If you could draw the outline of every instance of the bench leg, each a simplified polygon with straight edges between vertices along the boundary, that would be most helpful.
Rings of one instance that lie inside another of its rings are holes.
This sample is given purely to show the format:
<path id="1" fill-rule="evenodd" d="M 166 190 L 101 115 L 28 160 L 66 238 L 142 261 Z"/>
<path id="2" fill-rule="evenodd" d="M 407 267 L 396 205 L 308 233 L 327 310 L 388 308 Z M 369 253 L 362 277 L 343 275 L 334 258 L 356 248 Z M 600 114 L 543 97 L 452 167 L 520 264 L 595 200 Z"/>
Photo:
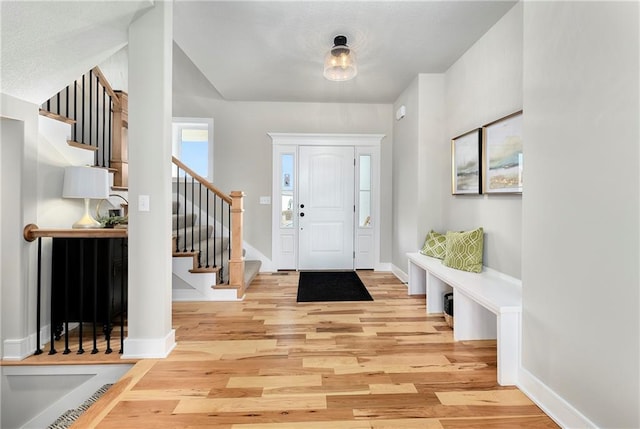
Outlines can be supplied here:
<path id="1" fill-rule="evenodd" d="M 497 339 L 497 334 L 496 315 L 469 298 L 457 289 L 454 289 L 454 337 L 455 341 L 472 340 L 493 339 Z"/>
<path id="2" fill-rule="evenodd" d="M 426 276 L 427 309 L 427 313 L 441 313 L 444 311 L 443 296 L 445 292 L 451 292 L 452 288 L 440 279 L 427 271 Z"/>
<path id="3" fill-rule="evenodd" d="M 426 293 L 426 273 L 424 269 L 415 264 L 409 259 L 408 266 L 408 274 L 409 278 L 408 287 L 408 295 L 421 295 Z"/>
<path id="4" fill-rule="evenodd" d="M 497 342 L 497 377 L 499 385 L 515 385 L 517 382 L 518 369 L 520 360 L 520 323 L 521 317 L 520 313 L 514 312 L 510 313 L 504 313 L 497 316 L 498 341 Z"/>

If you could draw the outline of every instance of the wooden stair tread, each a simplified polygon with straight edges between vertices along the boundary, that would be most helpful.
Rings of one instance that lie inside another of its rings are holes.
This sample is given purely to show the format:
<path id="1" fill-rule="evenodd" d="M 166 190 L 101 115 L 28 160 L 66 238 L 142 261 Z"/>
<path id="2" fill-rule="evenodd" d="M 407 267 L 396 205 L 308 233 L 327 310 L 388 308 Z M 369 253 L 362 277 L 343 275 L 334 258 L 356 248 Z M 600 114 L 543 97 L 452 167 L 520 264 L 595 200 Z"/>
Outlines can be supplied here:
<path id="1" fill-rule="evenodd" d="M 128 191 L 128 187 L 116 186 L 112 186 L 111 189 L 115 191 Z"/>
<path id="2" fill-rule="evenodd" d="M 216 273 L 220 271 L 220 267 L 201 267 L 199 268 L 193 268 L 188 271 L 191 273 Z"/>
<path id="3" fill-rule="evenodd" d="M 192 257 L 197 256 L 199 252 L 197 251 L 192 251 L 194 252 L 188 251 L 184 252 L 180 251 L 180 252 L 173 251 L 172 255 L 174 256 L 172 257 Z"/>
<path id="4" fill-rule="evenodd" d="M 75 141 L 69 140 L 68 139 L 67 144 L 70 146 L 75 147 L 81 149 L 93 151 L 98 151 L 98 147 L 97 146 L 93 146 Z"/>
<path id="5" fill-rule="evenodd" d="M 71 125 L 75 124 L 76 122 L 75 120 L 65 116 L 57 114 L 54 113 L 43 109 L 39 109 L 39 114 L 46 117 Z"/>

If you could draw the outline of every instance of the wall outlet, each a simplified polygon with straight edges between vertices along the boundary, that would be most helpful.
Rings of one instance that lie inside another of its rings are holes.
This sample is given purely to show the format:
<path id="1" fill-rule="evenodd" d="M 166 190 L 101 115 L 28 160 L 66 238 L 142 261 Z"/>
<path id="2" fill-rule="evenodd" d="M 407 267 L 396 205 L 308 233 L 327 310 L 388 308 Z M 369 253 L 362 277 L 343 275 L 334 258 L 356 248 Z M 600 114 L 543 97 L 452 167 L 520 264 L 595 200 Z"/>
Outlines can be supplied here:
<path id="1" fill-rule="evenodd" d="M 149 212 L 150 210 L 150 199 L 149 195 L 139 195 L 138 202 L 138 210 L 141 212 Z"/>

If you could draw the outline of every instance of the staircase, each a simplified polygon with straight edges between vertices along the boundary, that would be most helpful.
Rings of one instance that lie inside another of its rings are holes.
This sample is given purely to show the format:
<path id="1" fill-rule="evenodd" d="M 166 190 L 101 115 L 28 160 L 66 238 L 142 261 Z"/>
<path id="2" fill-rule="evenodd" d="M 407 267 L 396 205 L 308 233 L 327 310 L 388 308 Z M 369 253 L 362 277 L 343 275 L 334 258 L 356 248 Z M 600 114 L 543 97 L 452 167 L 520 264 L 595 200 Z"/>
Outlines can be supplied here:
<path id="1" fill-rule="evenodd" d="M 172 223 L 174 230 L 172 239 L 173 257 L 173 301 L 229 301 L 243 299 L 237 287 L 229 283 L 229 261 L 231 257 L 231 244 L 227 229 L 219 222 L 199 216 L 200 208 L 192 201 L 186 200 L 175 193 L 172 205 Z M 243 283 L 245 288 L 250 284 L 258 273 L 261 266 L 261 261 L 244 260 Z"/>
<path id="2" fill-rule="evenodd" d="M 242 300 L 246 289 L 260 270 L 261 261 L 244 261 L 242 234 L 242 192 L 232 192 L 229 196 L 199 176 L 174 157 L 174 188 L 172 248 L 173 254 L 173 300 Z M 72 147 L 92 151 L 94 160 L 93 165 L 97 168 L 107 168 L 113 175 L 113 195 L 127 201 L 128 179 L 128 149 L 127 134 L 128 124 L 127 93 L 113 90 L 100 70 L 96 67 L 42 104 L 40 111 L 41 115 L 69 124 L 71 132 L 66 144 Z"/>

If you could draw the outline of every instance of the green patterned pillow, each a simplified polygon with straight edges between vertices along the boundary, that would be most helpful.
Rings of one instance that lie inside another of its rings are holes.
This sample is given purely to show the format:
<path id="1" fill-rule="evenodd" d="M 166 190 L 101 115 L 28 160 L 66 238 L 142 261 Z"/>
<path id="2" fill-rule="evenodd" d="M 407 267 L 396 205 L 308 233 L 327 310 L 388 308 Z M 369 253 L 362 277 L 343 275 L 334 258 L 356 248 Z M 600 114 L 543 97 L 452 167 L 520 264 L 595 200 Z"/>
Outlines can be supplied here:
<path id="1" fill-rule="evenodd" d="M 420 252 L 422 254 L 428 256 L 434 257 L 440 259 L 444 259 L 446 252 L 446 235 L 431 230 L 426 237 L 424 245 Z"/>
<path id="2" fill-rule="evenodd" d="M 459 232 L 454 232 L 448 231 L 446 234 L 446 254 L 443 263 L 446 266 L 460 270 L 474 272 L 478 273 L 482 271 L 483 251 L 483 228 L 479 228 L 471 231 Z"/>

